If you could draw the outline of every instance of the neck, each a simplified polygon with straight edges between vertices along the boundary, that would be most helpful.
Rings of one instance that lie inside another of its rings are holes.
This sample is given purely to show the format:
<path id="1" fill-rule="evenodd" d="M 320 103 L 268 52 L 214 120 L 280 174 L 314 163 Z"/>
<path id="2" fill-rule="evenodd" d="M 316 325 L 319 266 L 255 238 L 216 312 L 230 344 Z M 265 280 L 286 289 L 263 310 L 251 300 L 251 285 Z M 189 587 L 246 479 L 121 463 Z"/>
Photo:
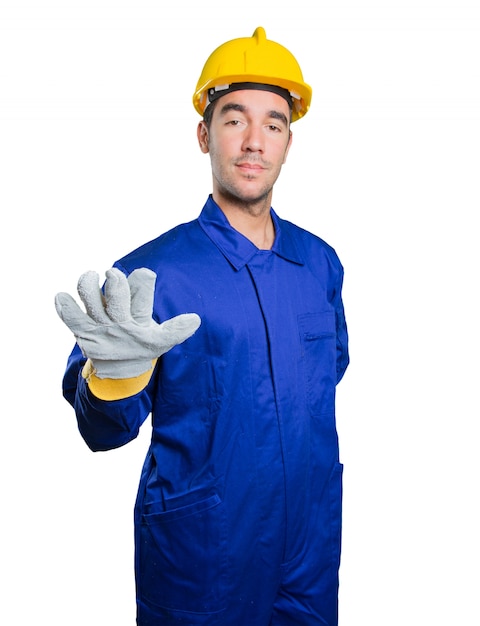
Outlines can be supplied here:
<path id="1" fill-rule="evenodd" d="M 260 203 L 239 203 L 225 202 L 223 198 L 219 200 L 213 197 L 224 213 L 231 226 L 247 238 L 259 249 L 268 250 L 272 247 L 275 237 L 275 231 L 270 212 L 270 198 Z"/>

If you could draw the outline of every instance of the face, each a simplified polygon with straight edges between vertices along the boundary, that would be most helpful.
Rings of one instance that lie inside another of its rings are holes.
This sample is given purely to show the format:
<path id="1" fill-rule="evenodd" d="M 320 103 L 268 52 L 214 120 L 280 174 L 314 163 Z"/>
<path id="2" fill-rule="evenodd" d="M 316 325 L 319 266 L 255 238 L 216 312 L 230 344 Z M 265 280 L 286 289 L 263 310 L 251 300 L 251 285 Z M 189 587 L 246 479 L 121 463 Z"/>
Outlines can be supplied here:
<path id="1" fill-rule="evenodd" d="M 216 103 L 209 129 L 203 121 L 198 125 L 198 137 L 201 151 L 210 155 L 213 179 L 213 197 L 221 206 L 223 201 L 252 208 L 270 205 L 273 187 L 285 162 L 291 143 L 291 136 L 289 120 L 290 113 L 288 103 L 280 96 L 271 92 L 258 90 L 241 90 L 222 96 Z"/>

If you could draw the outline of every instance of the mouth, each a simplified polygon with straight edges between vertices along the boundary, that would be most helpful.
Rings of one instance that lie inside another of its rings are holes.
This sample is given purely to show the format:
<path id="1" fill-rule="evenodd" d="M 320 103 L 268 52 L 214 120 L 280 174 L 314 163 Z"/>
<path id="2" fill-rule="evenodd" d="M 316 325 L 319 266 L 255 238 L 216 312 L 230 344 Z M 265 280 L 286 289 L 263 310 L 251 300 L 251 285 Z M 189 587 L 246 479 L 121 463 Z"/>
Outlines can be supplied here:
<path id="1" fill-rule="evenodd" d="M 266 169 L 265 167 L 258 163 L 246 162 L 241 162 L 236 164 L 236 165 L 240 170 L 245 172 L 248 173 L 259 173 Z"/>

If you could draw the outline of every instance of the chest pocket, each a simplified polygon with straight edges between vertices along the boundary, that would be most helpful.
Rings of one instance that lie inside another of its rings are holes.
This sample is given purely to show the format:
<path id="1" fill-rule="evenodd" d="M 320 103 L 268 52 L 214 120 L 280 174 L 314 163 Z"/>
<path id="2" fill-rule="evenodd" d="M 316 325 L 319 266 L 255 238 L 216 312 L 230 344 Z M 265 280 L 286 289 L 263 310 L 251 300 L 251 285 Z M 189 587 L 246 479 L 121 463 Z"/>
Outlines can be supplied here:
<path id="1" fill-rule="evenodd" d="M 305 391 L 307 405 L 311 414 L 316 416 L 325 415 L 333 415 L 334 411 L 336 376 L 336 332 L 334 311 L 323 312 L 300 315 L 298 319 L 301 343 L 302 358 L 304 367 Z"/>

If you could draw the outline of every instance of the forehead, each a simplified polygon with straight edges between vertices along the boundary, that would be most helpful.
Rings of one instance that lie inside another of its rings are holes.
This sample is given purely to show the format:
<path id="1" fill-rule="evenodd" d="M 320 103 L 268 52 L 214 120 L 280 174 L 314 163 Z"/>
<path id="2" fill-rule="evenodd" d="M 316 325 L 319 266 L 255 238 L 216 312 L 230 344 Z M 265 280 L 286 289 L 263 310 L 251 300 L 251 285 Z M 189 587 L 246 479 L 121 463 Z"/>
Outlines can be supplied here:
<path id="1" fill-rule="evenodd" d="M 221 97 L 217 102 L 215 112 L 221 115 L 230 110 L 243 110 L 246 114 L 268 116 L 277 116 L 273 114 L 283 114 L 287 120 L 290 118 L 290 109 L 285 99 L 279 95 L 269 91 L 253 89 L 248 89 L 231 92 Z"/>

